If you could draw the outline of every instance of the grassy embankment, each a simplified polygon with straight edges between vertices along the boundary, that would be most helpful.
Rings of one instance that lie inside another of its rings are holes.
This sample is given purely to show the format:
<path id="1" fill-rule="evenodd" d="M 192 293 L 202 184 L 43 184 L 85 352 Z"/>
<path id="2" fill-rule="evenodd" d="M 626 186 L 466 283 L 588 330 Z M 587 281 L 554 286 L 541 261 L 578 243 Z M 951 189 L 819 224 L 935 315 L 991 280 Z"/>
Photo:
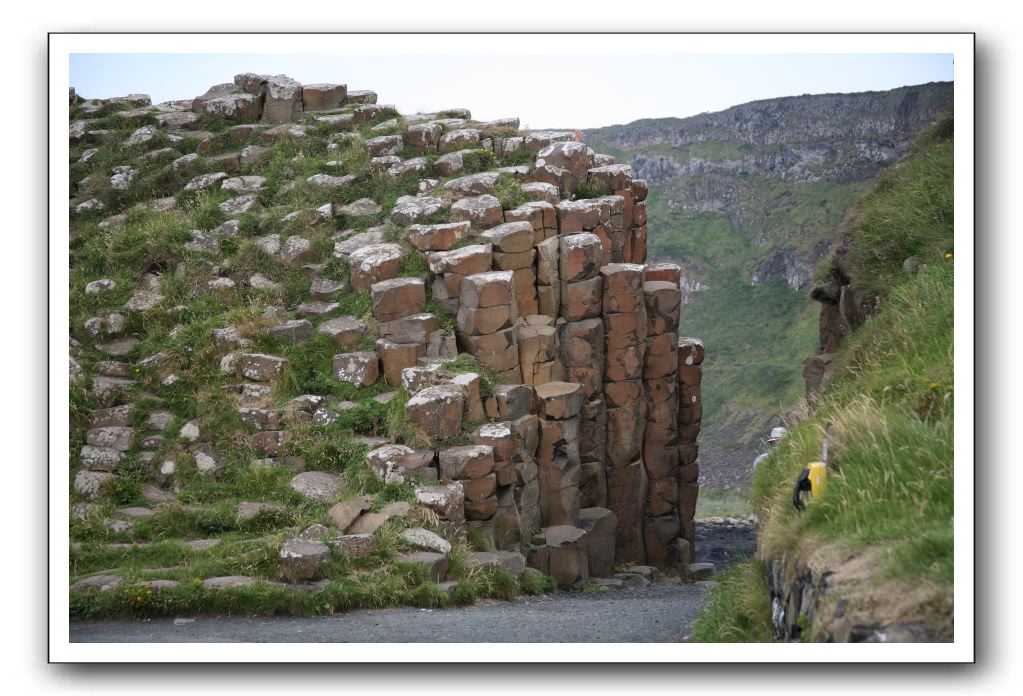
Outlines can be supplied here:
<path id="1" fill-rule="evenodd" d="M 953 141 L 941 133 L 952 130 L 946 121 L 919 137 L 911 156 L 887 170 L 858 205 L 847 229 L 854 240 L 842 263 L 861 296 L 879 296 L 879 312 L 846 341 L 839 354 L 839 365 L 814 414 L 791 429 L 789 436 L 757 470 L 752 487 L 752 505 L 760 520 L 758 551 L 762 557 L 798 557 L 820 547 L 833 548 L 840 554 L 862 557 L 871 577 L 863 591 L 880 599 L 913 593 L 918 614 L 938 635 L 949 635 L 952 627 L 953 517 Z M 769 640 L 770 614 L 759 561 L 752 561 L 723 579 L 694 630 L 699 641 Z M 817 459 L 826 430 L 832 447 L 827 489 L 800 515 L 790 503 L 792 485 L 805 463 Z"/>

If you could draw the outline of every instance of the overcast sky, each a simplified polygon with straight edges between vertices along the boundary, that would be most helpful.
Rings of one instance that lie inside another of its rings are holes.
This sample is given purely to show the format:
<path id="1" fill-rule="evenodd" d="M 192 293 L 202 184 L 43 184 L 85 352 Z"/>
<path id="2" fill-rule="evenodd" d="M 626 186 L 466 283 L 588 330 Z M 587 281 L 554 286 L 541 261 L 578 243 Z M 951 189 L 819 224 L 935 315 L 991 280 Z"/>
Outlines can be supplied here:
<path id="1" fill-rule="evenodd" d="M 760 99 L 793 95 L 876 90 L 953 79 L 952 55 L 948 54 L 394 54 L 183 54 L 78 53 L 70 55 L 70 82 L 83 97 L 110 97 L 135 92 L 150 94 L 154 103 L 197 96 L 211 85 L 231 81 L 237 72 L 284 73 L 304 83 L 327 82 L 346 83 L 350 89 L 371 89 L 379 93 L 379 104 L 394 104 L 403 113 L 467 106 L 475 118 L 486 120 L 517 115 L 525 128 L 563 127 L 586 128 L 625 123 L 641 118 L 694 115 Z"/>

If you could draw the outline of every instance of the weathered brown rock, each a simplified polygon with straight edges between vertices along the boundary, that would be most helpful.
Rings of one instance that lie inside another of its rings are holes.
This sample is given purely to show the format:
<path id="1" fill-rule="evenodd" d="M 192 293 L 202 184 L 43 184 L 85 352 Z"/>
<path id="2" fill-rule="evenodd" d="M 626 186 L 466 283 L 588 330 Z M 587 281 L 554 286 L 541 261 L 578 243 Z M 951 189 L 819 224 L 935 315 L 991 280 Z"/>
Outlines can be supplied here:
<path id="1" fill-rule="evenodd" d="M 668 377 L 675 379 L 674 374 L 677 369 L 678 360 L 677 355 L 677 335 L 673 332 L 648 336 L 645 344 L 644 363 L 642 375 L 644 379 L 658 379 Z"/>
<path id="2" fill-rule="evenodd" d="M 681 280 L 681 268 L 678 264 L 667 262 L 661 262 L 648 264 L 644 267 L 643 276 L 644 282 L 650 282 L 657 281 L 670 283 L 678 287 Z"/>
<path id="3" fill-rule="evenodd" d="M 630 562 L 643 562 L 645 558 L 642 540 L 643 504 L 645 496 L 645 484 L 642 465 L 638 460 L 627 466 L 614 467 L 607 469 L 608 485 L 608 508 L 614 513 L 617 520 L 615 551 L 615 563 Z"/>
<path id="4" fill-rule="evenodd" d="M 396 278 L 377 282 L 370 286 L 373 302 L 373 313 L 378 322 L 382 323 L 395 321 L 404 317 L 421 313 L 425 302 L 425 282 L 420 278 Z"/>
<path id="5" fill-rule="evenodd" d="M 644 268 L 637 264 L 612 263 L 605 266 L 599 270 L 604 279 L 603 288 L 603 310 L 604 314 L 619 313 L 633 313 L 645 309 L 643 286 Z"/>
<path id="6" fill-rule="evenodd" d="M 448 484 L 416 487 L 416 499 L 419 504 L 424 505 L 434 511 L 442 519 L 454 522 L 461 522 L 465 519 L 464 510 L 464 490 L 461 482 L 456 481 Z"/>
<path id="7" fill-rule="evenodd" d="M 332 373 L 338 380 L 350 383 L 358 387 L 365 387 L 374 384 L 379 376 L 379 361 L 376 353 L 367 351 L 360 351 L 351 353 L 335 355 L 332 364 Z"/>
<path id="8" fill-rule="evenodd" d="M 355 520 L 363 513 L 371 509 L 372 505 L 370 498 L 363 496 L 364 497 L 354 498 L 337 503 L 328 511 L 326 516 L 329 522 L 343 532 L 348 529 Z"/>
<path id="9" fill-rule="evenodd" d="M 405 249 L 401 245 L 389 243 L 383 243 L 368 246 L 353 252 L 348 259 L 352 288 L 357 291 L 367 290 L 375 283 L 394 278 L 400 270 L 406 255 Z"/>
<path id="10" fill-rule="evenodd" d="M 678 328 L 681 297 L 681 290 L 676 284 L 659 281 L 645 282 L 643 288 L 648 321 L 648 335 L 671 333 L 676 333 Z"/>
<path id="11" fill-rule="evenodd" d="M 406 413 L 410 420 L 423 429 L 426 435 L 431 438 L 442 438 L 452 437 L 458 433 L 461 427 L 465 401 L 465 392 L 461 387 L 450 385 L 439 385 L 422 390 L 410 398 L 405 407 Z"/>
<path id="12" fill-rule="evenodd" d="M 325 111 L 335 109 L 344 104 L 347 96 L 347 86 L 342 84 L 316 83 L 304 85 L 302 90 L 303 108 L 305 112 L 316 111 Z"/>
<path id="13" fill-rule="evenodd" d="M 334 344 L 340 347 L 349 349 L 357 347 L 367 332 L 366 324 L 357 318 L 350 316 L 342 316 L 325 321 L 318 326 L 318 331 L 328 336 Z"/>
<path id="14" fill-rule="evenodd" d="M 376 342 L 376 350 L 379 355 L 383 374 L 389 385 L 398 386 L 402 384 L 402 370 L 417 365 L 419 358 L 426 355 L 426 343 L 397 343 L 381 337 Z"/>
<path id="15" fill-rule="evenodd" d="M 561 281 L 565 283 L 574 283 L 596 278 L 602 263 L 603 254 L 601 242 L 598 236 L 591 233 L 575 234 L 560 236 L 560 261 L 559 272 Z"/>
<path id="16" fill-rule="evenodd" d="M 576 321 L 599 316 L 602 308 L 602 279 L 599 275 L 590 279 L 572 283 L 561 282 L 561 309 L 560 314 L 568 321 Z"/>
<path id="17" fill-rule="evenodd" d="M 561 588 L 566 589 L 582 586 L 589 579 L 588 558 L 588 539 L 585 530 L 569 525 L 548 526 L 543 533 L 544 544 L 547 548 L 549 573 Z"/>
<path id="18" fill-rule="evenodd" d="M 469 221 L 473 227 L 481 229 L 492 227 L 503 222 L 503 215 L 501 203 L 495 196 L 488 194 L 478 196 L 462 198 L 451 206 L 451 216 L 453 221 Z"/>
<path id="19" fill-rule="evenodd" d="M 678 341 L 678 351 L 679 369 L 689 366 L 702 364 L 704 357 L 704 346 L 702 341 L 694 338 L 680 337 Z"/>
<path id="20" fill-rule="evenodd" d="M 578 416 L 582 407 L 583 399 L 582 385 L 576 383 L 560 382 L 550 382 L 537 386 L 535 390 L 539 405 L 539 415 L 544 418 L 562 420 Z"/>
<path id="21" fill-rule="evenodd" d="M 408 231 L 410 242 L 418 249 L 422 251 L 441 251 L 448 250 L 457 242 L 469 235 L 471 228 L 470 222 L 465 221 L 460 222 L 426 225 L 412 225 Z"/>
<path id="22" fill-rule="evenodd" d="M 613 572 L 615 561 L 615 547 L 617 531 L 617 518 L 611 510 L 600 507 L 591 507 L 580 510 L 580 522 L 579 527 L 587 533 L 588 569 L 590 577 L 610 577 Z"/>

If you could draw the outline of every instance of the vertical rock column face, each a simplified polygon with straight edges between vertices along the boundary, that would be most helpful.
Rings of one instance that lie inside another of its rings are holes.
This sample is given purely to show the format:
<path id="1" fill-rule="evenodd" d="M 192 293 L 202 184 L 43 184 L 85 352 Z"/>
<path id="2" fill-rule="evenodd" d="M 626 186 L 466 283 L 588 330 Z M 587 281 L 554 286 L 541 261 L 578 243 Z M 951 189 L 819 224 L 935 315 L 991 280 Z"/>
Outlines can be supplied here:
<path id="1" fill-rule="evenodd" d="M 466 246 L 455 250 L 433 251 L 427 252 L 427 260 L 430 269 L 435 275 L 431 288 L 432 298 L 439 307 L 449 314 L 457 314 L 460 304 L 461 281 L 467 276 L 486 272 L 491 269 L 492 259 L 492 248 L 490 244 Z"/>
<path id="2" fill-rule="evenodd" d="M 440 477 L 443 481 L 452 480 L 460 483 L 464 491 L 464 512 L 467 529 L 483 536 L 489 543 L 493 543 L 493 520 L 498 511 L 497 480 L 495 465 L 494 448 L 488 445 L 473 445 L 453 447 L 440 451 L 439 456 Z"/>
<path id="3" fill-rule="evenodd" d="M 375 283 L 370 287 L 372 296 L 374 317 L 379 323 L 379 338 L 376 342 L 376 350 L 380 356 L 385 378 L 391 386 L 401 385 L 402 370 L 416 365 L 419 358 L 426 355 L 429 338 L 437 326 L 437 319 L 434 315 L 421 312 L 425 302 L 425 282 L 419 278 L 396 278 Z"/>
<path id="4" fill-rule="evenodd" d="M 518 346 L 521 375 L 523 383 L 534 387 L 552 381 L 561 381 L 563 372 L 559 354 L 559 341 L 554 317 L 538 314 L 534 314 L 522 318 L 518 335 Z"/>
<path id="5" fill-rule="evenodd" d="M 518 448 L 514 433 L 514 421 L 482 424 L 473 434 L 473 441 L 480 445 L 490 446 L 493 450 L 496 485 L 497 510 L 491 524 L 481 531 L 494 548 L 505 550 L 517 550 L 520 544 L 521 534 L 521 522 L 515 496 L 516 473 L 515 468 L 515 459 Z"/>
<path id="6" fill-rule="evenodd" d="M 698 447 L 697 443 L 702 415 L 701 393 L 700 388 L 704 355 L 704 345 L 699 339 L 682 337 L 678 339 L 678 390 L 679 394 L 678 431 L 679 476 L 678 501 L 683 538 L 687 540 L 695 554 L 695 526 L 694 519 L 699 488 L 697 463 Z"/>
<path id="7" fill-rule="evenodd" d="M 518 384 L 522 382 L 519 364 L 518 335 L 518 312 L 513 285 L 513 276 L 509 270 L 476 274 L 464 277 L 461 282 L 457 320 L 457 336 L 460 349 L 475 356 L 480 363 L 491 368 L 508 383 Z"/>
<path id="8" fill-rule="evenodd" d="M 531 257 L 532 263 L 527 274 L 523 258 L 515 255 L 499 258 L 495 255 L 494 268 L 500 270 L 511 270 L 511 264 L 520 265 L 515 271 L 515 285 L 520 314 L 526 316 L 537 314 L 545 315 L 553 318 L 557 317 L 559 304 L 557 263 L 558 245 L 556 240 L 544 245 L 544 241 L 557 237 L 558 232 L 556 211 L 551 203 L 544 201 L 534 201 L 504 212 L 506 224 L 528 224 L 532 230 L 533 240 Z M 532 282 L 532 288 L 526 288 L 526 280 Z"/>
<path id="9" fill-rule="evenodd" d="M 535 388 L 540 418 L 540 438 L 538 454 L 541 523 L 545 526 L 560 525 L 579 526 L 580 499 L 579 486 L 581 466 L 579 454 L 580 415 L 584 401 L 582 385 L 568 382 L 550 382 Z"/>
<path id="10" fill-rule="evenodd" d="M 678 436 L 677 432 L 678 404 L 677 371 L 678 329 L 681 294 L 678 284 L 665 281 L 647 281 L 643 285 L 647 322 L 647 331 L 643 372 L 643 389 L 646 406 L 646 424 L 643 442 L 643 461 L 648 480 L 648 486 L 643 527 L 644 546 L 647 564 L 663 567 L 667 562 L 669 544 L 680 535 L 680 519 L 678 505 Z"/>
<path id="11" fill-rule="evenodd" d="M 645 560 L 642 539 L 643 511 L 646 497 L 647 479 L 641 457 L 645 424 L 645 406 L 643 378 L 644 357 L 646 345 L 647 319 L 643 290 L 643 267 L 636 264 L 612 263 L 601 268 L 603 280 L 603 318 L 602 323 L 605 352 L 604 359 L 603 389 L 606 408 L 605 450 L 604 455 L 607 501 L 606 507 L 614 513 L 616 520 L 615 562 L 641 562 Z"/>
<path id="12" fill-rule="evenodd" d="M 493 269 L 497 271 L 508 271 L 512 273 L 513 290 L 520 314 L 524 316 L 538 313 L 535 264 L 537 253 L 535 247 L 535 233 L 531 221 L 516 221 L 503 223 L 484 231 L 481 236 L 493 246 Z"/>

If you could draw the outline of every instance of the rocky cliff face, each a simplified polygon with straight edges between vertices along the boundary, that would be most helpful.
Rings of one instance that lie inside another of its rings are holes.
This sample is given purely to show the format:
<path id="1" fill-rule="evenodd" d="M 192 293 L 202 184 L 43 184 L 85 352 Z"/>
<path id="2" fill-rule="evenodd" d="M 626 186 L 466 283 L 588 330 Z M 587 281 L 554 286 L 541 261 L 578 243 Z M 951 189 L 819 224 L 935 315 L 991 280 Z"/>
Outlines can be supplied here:
<path id="1" fill-rule="evenodd" d="M 814 268 L 832 251 L 838 228 L 853 203 L 880 171 L 905 155 L 912 138 L 951 105 L 952 83 L 932 83 L 880 92 L 796 96 L 759 101 L 685 118 L 647 119 L 585 132 L 585 140 L 595 148 L 633 166 L 634 176 L 650 182 L 648 246 L 650 260 L 679 263 L 687 284 L 682 330 L 695 332 L 727 354 L 717 353 L 716 372 L 707 371 L 708 391 L 722 398 L 706 405 L 702 480 L 720 485 L 740 481 L 749 475 L 749 463 L 758 452 L 760 431 L 772 424 L 769 415 L 789 410 L 803 393 L 802 376 L 796 366 L 799 357 L 813 351 L 817 320 L 806 296 L 813 283 Z"/>

